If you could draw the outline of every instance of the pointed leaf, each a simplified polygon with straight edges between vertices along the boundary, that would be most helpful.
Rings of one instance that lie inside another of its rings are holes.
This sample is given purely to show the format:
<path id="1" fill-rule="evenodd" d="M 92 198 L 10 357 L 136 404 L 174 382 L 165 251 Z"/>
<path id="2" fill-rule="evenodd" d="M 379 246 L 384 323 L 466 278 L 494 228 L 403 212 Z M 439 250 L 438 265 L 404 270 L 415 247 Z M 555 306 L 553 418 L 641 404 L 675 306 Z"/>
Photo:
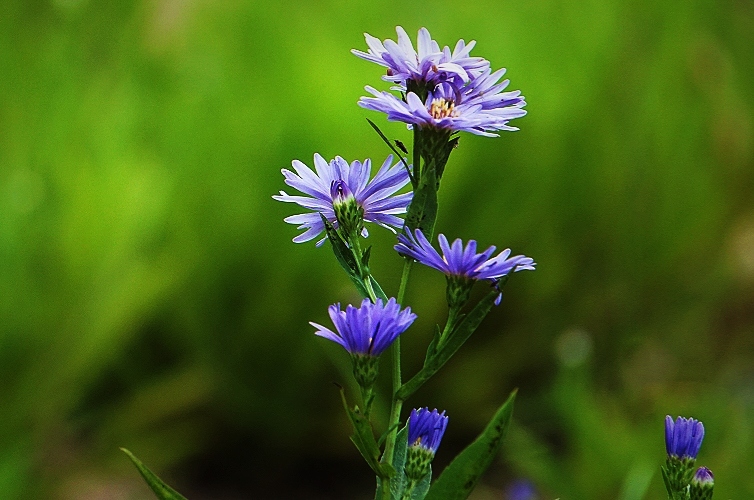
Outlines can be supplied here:
<path id="1" fill-rule="evenodd" d="M 383 304 L 387 303 L 388 299 L 387 295 L 385 293 L 379 284 L 372 275 L 368 275 L 370 280 L 374 291 L 377 297 L 383 299 Z"/>
<path id="2" fill-rule="evenodd" d="M 367 463 L 377 475 L 387 477 L 391 476 L 394 472 L 389 464 L 380 464 L 379 459 L 380 451 L 374 436 L 370 422 L 361 413 L 350 408 L 346 400 L 344 390 L 340 389 L 341 396 L 344 408 L 354 429 L 354 433 L 350 438 Z"/>
<path id="3" fill-rule="evenodd" d="M 351 250 L 331 223 L 323 216 L 322 217 L 328 239 L 330 241 L 333 252 L 337 260 L 341 266 L 346 272 L 360 294 L 364 297 L 370 297 L 367 289 L 358 271 L 358 264 L 355 259 Z"/>
<path id="4" fill-rule="evenodd" d="M 413 197 L 408 209 L 403 230 L 413 231 L 420 228 L 424 234 L 428 239 L 432 238 L 438 208 L 437 193 L 437 179 L 433 168 L 425 168 L 417 187 L 415 188 Z"/>
<path id="5" fill-rule="evenodd" d="M 499 452 L 511 421 L 516 391 L 513 391 L 507 400 L 499 409 L 481 434 L 449 464 L 431 487 L 426 497 L 427 500 L 461 500 L 466 499 L 474 488 L 481 475 L 489 466 Z"/>
<path id="6" fill-rule="evenodd" d="M 407 439 L 408 431 L 406 424 L 398 433 L 396 439 L 392 463 L 393 469 L 397 472 L 390 479 L 391 500 L 401 500 L 405 489 L 407 485 L 407 479 L 403 471 L 405 463 L 407 446 Z M 383 481 L 378 477 L 377 482 L 378 486 L 376 491 L 375 500 L 382 500 L 384 495 L 383 486 Z"/>
<path id="7" fill-rule="evenodd" d="M 130 459 L 136 467 L 146 482 L 155 494 L 159 500 L 185 500 L 187 499 L 167 485 L 128 450 L 124 448 L 120 448 Z"/>
<path id="8" fill-rule="evenodd" d="M 492 308 L 498 293 L 497 290 L 491 290 L 453 330 L 446 341 L 436 349 L 434 355 L 428 357 L 423 368 L 397 391 L 396 396 L 404 401 L 432 376 L 453 356 L 475 331 Z"/>
<path id="9" fill-rule="evenodd" d="M 369 119 L 367 119 L 368 122 L 394 154 L 400 159 L 404 166 L 408 174 L 410 180 L 413 186 L 415 186 L 415 180 L 409 167 L 403 155 L 398 151 L 396 149 L 385 135 L 374 122 Z M 407 154 L 405 147 L 401 142 L 396 140 L 396 142 L 403 151 Z"/>

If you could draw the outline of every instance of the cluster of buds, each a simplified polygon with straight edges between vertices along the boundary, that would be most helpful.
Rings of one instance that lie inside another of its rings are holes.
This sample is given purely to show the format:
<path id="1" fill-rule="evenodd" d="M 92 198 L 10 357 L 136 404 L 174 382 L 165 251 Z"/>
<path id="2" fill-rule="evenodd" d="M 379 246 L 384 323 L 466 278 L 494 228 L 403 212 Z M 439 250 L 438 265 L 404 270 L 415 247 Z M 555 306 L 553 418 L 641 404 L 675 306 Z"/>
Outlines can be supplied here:
<path id="1" fill-rule="evenodd" d="M 702 422 L 692 418 L 677 417 L 675 421 L 668 415 L 665 420 L 666 462 L 662 469 L 662 474 L 668 494 L 670 500 L 711 500 L 714 486 L 714 478 L 711 471 L 706 467 L 701 467 L 695 470 L 696 459 L 702 444 L 705 432 Z"/>

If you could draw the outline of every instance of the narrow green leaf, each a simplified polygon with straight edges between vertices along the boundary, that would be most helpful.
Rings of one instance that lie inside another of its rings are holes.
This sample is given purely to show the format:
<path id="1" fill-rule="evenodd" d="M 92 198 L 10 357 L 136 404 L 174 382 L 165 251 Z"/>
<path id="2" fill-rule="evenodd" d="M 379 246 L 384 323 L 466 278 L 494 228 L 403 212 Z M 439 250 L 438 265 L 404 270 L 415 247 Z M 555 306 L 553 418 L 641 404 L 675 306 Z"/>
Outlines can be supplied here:
<path id="1" fill-rule="evenodd" d="M 387 296 L 379 284 L 373 276 L 369 275 L 370 280 L 374 291 L 377 297 L 383 299 L 383 304 L 388 302 L 388 298 Z"/>
<path id="2" fill-rule="evenodd" d="M 454 355 L 473 333 L 493 307 L 498 291 L 493 289 L 486 295 L 458 325 L 451 333 L 448 338 L 439 348 L 435 346 L 435 353 L 428 357 L 423 368 L 397 391 L 396 397 L 405 400 L 430 378 Z"/>
<path id="3" fill-rule="evenodd" d="M 405 228 L 411 231 L 416 229 L 420 229 L 428 239 L 432 238 L 438 208 L 437 193 L 437 179 L 433 168 L 426 168 L 414 191 L 414 194 L 406 215 L 405 224 Z"/>
<path id="4" fill-rule="evenodd" d="M 409 167 L 403 155 L 398 151 L 396 149 L 385 135 L 373 121 L 367 118 L 368 122 L 394 154 L 399 158 L 404 165 L 412 184 L 412 186 L 415 186 L 415 180 Z M 395 141 L 397 142 L 402 145 L 399 141 Z"/>
<path id="5" fill-rule="evenodd" d="M 405 489 L 407 485 L 407 479 L 403 471 L 405 463 L 407 447 L 407 437 L 408 431 L 406 425 L 397 434 L 392 464 L 391 464 L 396 473 L 389 479 L 391 498 L 393 500 L 401 500 Z M 377 482 L 378 486 L 376 491 L 375 500 L 382 500 L 384 495 L 383 486 L 383 481 L 378 477 Z"/>
<path id="6" fill-rule="evenodd" d="M 389 464 L 380 464 L 379 459 L 380 451 L 374 436 L 370 422 L 360 413 L 350 408 L 347 402 L 344 391 L 341 387 L 340 391 L 342 402 L 345 410 L 354 430 L 354 434 L 350 438 L 367 463 L 378 476 L 388 477 L 392 475 L 393 471 Z"/>
<path id="7" fill-rule="evenodd" d="M 185 500 L 187 499 L 167 485 L 128 450 L 124 448 L 120 448 L 130 459 L 159 500 Z"/>
<path id="8" fill-rule="evenodd" d="M 355 259 L 351 250 L 331 223 L 323 216 L 321 216 L 323 221 L 328 239 L 330 241 L 333 252 L 337 260 L 341 266 L 346 272 L 360 294 L 364 297 L 370 297 L 367 289 L 358 271 L 358 264 Z"/>
<path id="9" fill-rule="evenodd" d="M 426 500 L 462 500 L 467 498 L 476 485 L 480 477 L 498 454 L 510 424 L 516 393 L 515 389 L 506 401 L 499 409 L 481 434 L 450 463 L 430 488 Z"/>

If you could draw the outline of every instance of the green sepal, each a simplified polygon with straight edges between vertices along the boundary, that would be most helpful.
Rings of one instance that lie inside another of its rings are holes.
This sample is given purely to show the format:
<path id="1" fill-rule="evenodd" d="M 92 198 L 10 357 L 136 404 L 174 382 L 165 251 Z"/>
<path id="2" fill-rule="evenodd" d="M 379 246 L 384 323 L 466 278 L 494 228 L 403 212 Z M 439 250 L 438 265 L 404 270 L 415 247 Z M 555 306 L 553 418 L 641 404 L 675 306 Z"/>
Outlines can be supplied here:
<path id="1" fill-rule="evenodd" d="M 408 429 L 406 424 L 397 434 L 392 463 L 393 469 L 397 472 L 390 480 L 390 486 L 391 500 L 402 500 L 406 489 L 409 485 L 409 481 L 404 472 L 403 473 L 407 452 L 407 445 Z M 430 487 L 431 477 L 431 467 L 429 473 L 425 475 L 422 479 L 415 484 L 408 498 L 412 500 L 422 500 L 426 495 Z M 383 500 L 384 493 L 382 487 L 383 482 L 378 476 L 377 481 L 377 490 L 375 496 L 375 500 Z"/>
<path id="2" fill-rule="evenodd" d="M 128 450 L 124 448 L 120 448 L 130 459 L 159 500 L 186 500 L 186 498 L 166 484 L 137 458 Z"/>
<path id="3" fill-rule="evenodd" d="M 669 480 L 668 474 L 664 466 L 661 466 L 661 473 L 664 484 L 665 485 L 669 500 L 672 500 L 673 496 L 673 489 L 670 483 L 670 478 Z"/>
<path id="4" fill-rule="evenodd" d="M 397 398 L 405 400 L 430 378 L 453 356 L 475 331 L 492 308 L 499 292 L 493 289 L 465 316 L 451 332 L 445 342 L 438 347 L 434 341 L 429 346 L 436 351 L 428 356 L 423 368 L 400 388 L 396 394 Z"/>
<path id="5" fill-rule="evenodd" d="M 426 500 L 459 500 L 466 499 L 474 488 L 483 472 L 487 469 L 500 450 L 505 436 L 510 425 L 516 393 L 515 389 L 506 401 L 498 410 L 483 432 L 451 462 L 434 483 L 426 496 Z"/>
<path id="6" fill-rule="evenodd" d="M 414 191 L 413 197 L 408 209 L 405 220 L 404 229 L 412 232 L 418 228 L 428 239 L 432 238 L 438 208 L 437 191 L 437 180 L 434 168 L 425 168 Z"/>
<path id="7" fill-rule="evenodd" d="M 353 409 L 348 406 L 344 391 L 341 387 L 340 391 L 342 402 L 345 410 L 354 430 L 354 434 L 350 438 L 367 463 L 372 469 L 378 477 L 391 477 L 396 473 L 391 465 L 379 462 L 380 451 L 374 436 L 370 422 L 357 408 Z"/>

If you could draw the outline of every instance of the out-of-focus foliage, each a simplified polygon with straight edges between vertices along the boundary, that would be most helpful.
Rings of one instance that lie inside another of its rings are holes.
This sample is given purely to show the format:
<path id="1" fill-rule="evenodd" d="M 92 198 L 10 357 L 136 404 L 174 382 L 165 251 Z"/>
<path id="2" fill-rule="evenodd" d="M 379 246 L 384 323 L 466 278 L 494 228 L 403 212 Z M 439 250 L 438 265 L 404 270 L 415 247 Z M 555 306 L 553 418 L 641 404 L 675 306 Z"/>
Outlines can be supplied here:
<path id="1" fill-rule="evenodd" d="M 442 43 L 477 39 L 475 52 L 508 69 L 513 88 L 523 89 L 530 114 L 516 123 L 522 130 L 493 140 L 464 135 L 447 168 L 440 196 L 439 231 L 533 256 L 539 269 L 512 277 L 504 301 L 457 356 L 406 404 L 445 408 L 451 421 L 434 467 L 438 471 L 479 432 L 512 388 L 519 387 L 515 419 L 503 456 L 493 464 L 473 498 L 500 498 L 505 485 L 522 476 L 533 481 L 545 498 L 630 500 L 662 498 L 663 418 L 666 413 L 701 418 L 708 430 L 699 461 L 714 470 L 719 498 L 754 497 L 754 60 L 754 4 L 748 1 L 448 2 L 320 2 L 16 0 L 0 2 L 0 490 L 4 498 L 146 498 L 149 492 L 117 447 L 126 446 L 188 498 L 370 498 L 373 478 L 347 439 L 348 426 L 332 381 L 348 384 L 348 361 L 340 350 L 315 337 L 307 320 L 325 321 L 327 304 L 357 298 L 327 247 L 292 244 L 295 229 L 281 220 L 295 211 L 269 197 L 284 186 L 279 170 L 296 158 L 309 163 L 313 154 L 382 160 L 388 151 L 364 120 L 370 116 L 391 136 L 410 141 L 406 128 L 355 106 L 365 84 L 379 85 L 380 70 L 347 52 L 364 46 L 362 31 L 392 39 L 397 23 L 413 34 L 423 25 Z M 444 278 L 417 265 L 406 298 L 420 318 L 404 338 L 406 374 L 417 371 L 434 324 L 444 319 Z M 395 295 L 401 267 L 389 232 L 373 229 L 373 269 L 388 293 Z"/>

